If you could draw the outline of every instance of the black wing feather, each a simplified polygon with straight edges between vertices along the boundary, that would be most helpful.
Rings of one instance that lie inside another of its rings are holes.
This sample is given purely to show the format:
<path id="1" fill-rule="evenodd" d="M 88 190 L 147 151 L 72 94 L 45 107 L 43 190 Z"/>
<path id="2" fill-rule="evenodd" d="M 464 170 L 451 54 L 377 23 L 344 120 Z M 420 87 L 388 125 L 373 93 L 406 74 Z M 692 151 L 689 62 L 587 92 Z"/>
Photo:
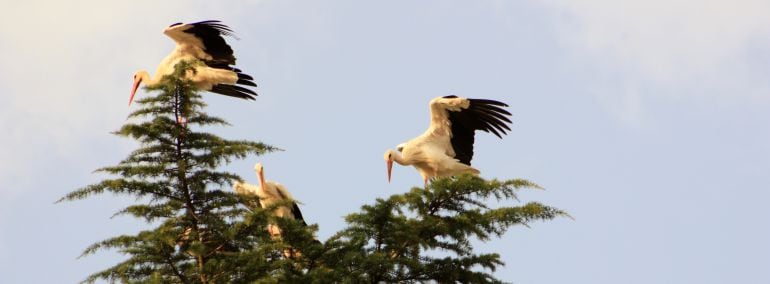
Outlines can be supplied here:
<path id="1" fill-rule="evenodd" d="M 204 51 L 213 57 L 212 59 L 206 61 L 207 65 L 216 64 L 223 64 L 231 65 L 235 64 L 236 59 L 234 56 L 232 48 L 227 44 L 223 37 L 224 36 L 233 36 L 233 31 L 227 26 L 223 24 L 220 24 L 220 21 L 213 20 L 211 21 L 205 21 L 189 24 L 193 27 L 184 30 L 184 32 L 192 34 L 201 40 L 204 46 Z"/>
<path id="2" fill-rule="evenodd" d="M 306 226 L 307 226 L 307 224 L 304 219 L 300 210 L 296 202 L 294 202 L 293 201 L 292 214 L 295 220 L 301 221 L 302 224 Z"/>
<path id="3" fill-rule="evenodd" d="M 230 66 L 235 64 L 236 60 L 232 49 L 226 42 L 223 36 L 234 36 L 233 31 L 227 26 L 216 20 L 211 20 L 189 24 L 193 26 L 183 31 L 192 34 L 199 38 L 203 44 L 205 52 L 213 57 L 211 59 L 202 61 L 208 66 L 214 68 L 228 70 L 235 72 L 238 78 L 236 84 L 247 86 L 257 86 L 252 76 L 243 73 L 240 69 Z M 255 100 L 253 96 L 258 95 L 253 91 L 239 86 L 220 84 L 214 86 L 210 91 L 215 93 L 245 99 Z"/>
<path id="4" fill-rule="evenodd" d="M 475 102 L 482 106 L 495 105 L 497 106 L 508 107 L 508 105 L 502 102 L 493 100 L 485 99 L 468 99 Z"/>
<path id="5" fill-rule="evenodd" d="M 485 99 L 468 99 L 470 102 L 469 107 L 460 111 L 448 111 L 448 115 L 451 125 L 452 137 L 450 141 L 455 153 L 455 158 L 469 166 L 473 156 L 473 144 L 475 141 L 475 131 L 480 130 L 492 133 L 501 139 L 510 129 L 507 124 L 512 122 L 505 116 L 512 116 L 509 112 L 501 108 L 509 105 L 498 101 Z M 446 96 L 443 98 L 458 98 L 455 96 Z"/>
<path id="6" fill-rule="evenodd" d="M 511 113 L 500 107 L 495 106 L 491 105 L 481 105 L 477 104 L 478 107 L 474 111 L 484 112 L 488 114 L 496 117 L 504 121 L 510 123 L 511 121 L 505 116 L 511 116 Z"/>
<path id="7" fill-rule="evenodd" d="M 208 90 L 211 92 L 228 96 L 244 99 L 251 100 L 255 100 L 254 96 L 257 96 L 256 92 L 246 88 L 234 85 L 218 84 L 213 86 L 211 90 Z"/>
<path id="8" fill-rule="evenodd" d="M 256 86 L 258 85 L 252 81 L 253 79 L 252 77 L 246 74 L 241 73 L 237 73 L 238 77 L 238 82 L 237 80 L 236 84 L 251 86 L 257 87 Z"/>

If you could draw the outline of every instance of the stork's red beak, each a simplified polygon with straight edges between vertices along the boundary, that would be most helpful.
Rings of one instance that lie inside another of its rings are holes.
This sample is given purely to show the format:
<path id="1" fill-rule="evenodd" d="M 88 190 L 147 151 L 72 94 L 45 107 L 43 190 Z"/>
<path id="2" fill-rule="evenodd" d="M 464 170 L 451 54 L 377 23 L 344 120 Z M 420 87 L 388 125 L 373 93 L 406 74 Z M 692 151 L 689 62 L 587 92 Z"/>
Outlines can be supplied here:
<path id="1" fill-rule="evenodd" d="M 387 171 L 388 181 L 390 184 L 392 168 L 393 160 L 389 159 L 387 161 Z"/>
<path id="2" fill-rule="evenodd" d="M 134 98 L 135 94 L 141 83 L 142 79 L 140 78 L 136 78 L 133 83 L 129 101 L 128 106 L 130 106 Z"/>

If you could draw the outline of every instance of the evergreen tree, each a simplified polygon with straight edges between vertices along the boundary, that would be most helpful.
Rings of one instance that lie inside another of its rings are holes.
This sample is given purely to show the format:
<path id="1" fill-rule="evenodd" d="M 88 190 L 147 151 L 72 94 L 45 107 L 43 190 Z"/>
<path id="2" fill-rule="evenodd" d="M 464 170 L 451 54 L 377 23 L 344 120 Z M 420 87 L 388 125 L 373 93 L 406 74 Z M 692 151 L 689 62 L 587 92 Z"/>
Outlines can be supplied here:
<path id="1" fill-rule="evenodd" d="M 126 283 L 321 283 L 438 282 L 499 283 L 490 273 L 503 264 L 498 253 L 480 254 L 473 252 L 472 239 L 486 241 L 504 234 L 511 226 L 568 215 L 563 211 L 534 202 L 519 206 L 489 207 L 487 203 L 494 200 L 501 204 L 516 199 L 516 190 L 523 188 L 540 188 L 527 180 L 488 181 L 472 176 L 438 179 L 425 188 L 418 188 L 363 206 L 361 212 L 346 216 L 348 225 L 323 243 L 315 239 L 316 225 L 307 226 L 295 220 L 275 217 L 270 214 L 278 203 L 268 208 L 259 208 L 257 197 L 236 195 L 228 188 L 234 180 L 241 180 L 237 174 L 216 170 L 233 159 L 263 154 L 277 149 L 259 142 L 226 140 L 209 133 L 193 131 L 189 126 L 228 125 L 223 119 L 209 116 L 201 110 L 206 106 L 181 75 L 193 71 L 191 63 L 180 63 L 173 75 L 164 77 L 161 85 L 148 89 L 159 94 L 136 102 L 141 106 L 129 116 L 145 120 L 139 123 L 128 123 L 114 134 L 137 139 L 141 146 L 117 165 L 97 170 L 117 176 L 72 192 L 59 201 L 79 200 L 100 193 L 109 192 L 137 197 L 141 202 L 121 210 L 115 215 L 131 215 L 157 225 L 153 229 L 107 239 L 88 247 L 82 255 L 88 255 L 103 249 L 116 249 L 129 256 L 125 261 L 88 277 L 85 282 L 93 282 L 100 279 Z M 279 225 L 283 238 L 271 238 L 265 229 L 269 223 Z M 299 253 L 285 258 L 286 250 Z"/>
<path id="2" fill-rule="evenodd" d="M 193 65 L 197 62 L 184 62 L 175 66 L 175 74 L 162 78 L 162 83 L 147 90 L 157 91 L 158 95 L 136 101 L 141 106 L 129 116 L 144 121 L 127 123 L 113 134 L 137 139 L 142 145 L 117 165 L 102 168 L 97 171 L 117 176 L 72 192 L 60 200 L 77 200 L 96 194 L 107 192 L 137 197 L 141 202 L 122 209 L 115 215 L 131 215 L 159 225 L 152 230 L 142 231 L 135 235 L 124 235 L 99 242 L 85 249 L 84 256 L 102 249 L 117 249 L 130 256 L 127 260 L 89 277 L 86 281 L 93 282 L 99 278 L 124 282 L 144 281 L 169 283 L 220 282 L 227 276 L 219 272 L 226 268 L 228 256 L 246 246 L 245 242 L 234 237 L 238 233 L 233 229 L 243 227 L 244 208 L 239 205 L 239 199 L 223 187 L 230 185 L 233 180 L 241 180 L 237 174 L 216 170 L 219 166 L 236 158 L 244 158 L 251 154 L 259 155 L 276 149 L 259 142 L 227 140 L 210 133 L 193 131 L 189 126 L 228 125 L 225 120 L 202 113 L 204 104 L 189 82 L 181 79 L 184 72 L 194 72 Z"/>

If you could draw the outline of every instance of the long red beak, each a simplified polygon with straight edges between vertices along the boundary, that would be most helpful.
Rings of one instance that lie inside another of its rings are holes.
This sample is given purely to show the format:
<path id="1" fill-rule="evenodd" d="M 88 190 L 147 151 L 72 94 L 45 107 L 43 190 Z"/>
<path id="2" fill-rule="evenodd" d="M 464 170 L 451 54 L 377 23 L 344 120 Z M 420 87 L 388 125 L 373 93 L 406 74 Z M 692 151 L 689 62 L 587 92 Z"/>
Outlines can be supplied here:
<path id="1" fill-rule="evenodd" d="M 391 160 L 387 160 L 387 171 L 388 181 L 390 184 L 392 168 L 393 161 Z"/>
<path id="2" fill-rule="evenodd" d="M 128 106 L 130 106 L 134 98 L 136 92 L 138 88 L 141 83 L 142 79 L 140 78 L 136 78 L 133 83 L 131 92 L 129 100 Z"/>

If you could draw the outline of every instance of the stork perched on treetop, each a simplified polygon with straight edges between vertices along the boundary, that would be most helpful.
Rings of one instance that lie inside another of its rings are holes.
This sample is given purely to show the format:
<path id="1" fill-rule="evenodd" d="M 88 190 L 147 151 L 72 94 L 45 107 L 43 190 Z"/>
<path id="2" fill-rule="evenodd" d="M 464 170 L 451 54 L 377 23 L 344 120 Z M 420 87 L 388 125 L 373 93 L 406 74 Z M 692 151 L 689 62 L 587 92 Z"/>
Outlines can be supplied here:
<path id="1" fill-rule="evenodd" d="M 129 103 L 130 105 L 138 88 L 142 83 L 148 86 L 152 86 L 160 83 L 162 77 L 173 73 L 175 65 L 182 61 L 191 61 L 196 62 L 195 68 L 186 74 L 186 79 L 190 80 L 195 88 L 237 98 L 252 100 L 257 94 L 252 90 L 238 85 L 251 86 L 256 86 L 252 77 L 231 66 L 235 64 L 236 60 L 232 49 L 225 41 L 223 36 L 233 36 L 233 30 L 218 21 L 203 21 L 189 24 L 177 23 L 173 24 L 165 29 L 164 33 L 176 42 L 176 47 L 158 66 L 152 78 L 147 71 L 141 70 L 135 73 Z"/>
<path id="2" fill-rule="evenodd" d="M 275 216 L 295 219 L 306 225 L 301 212 L 294 198 L 282 184 L 265 180 L 264 175 L 263 167 L 261 163 L 257 163 L 254 167 L 259 180 L 259 186 L 255 186 L 250 184 L 237 181 L 234 183 L 233 188 L 236 193 L 244 195 L 255 195 L 259 197 L 260 207 L 264 208 L 272 206 L 277 203 L 291 201 L 291 208 L 287 205 L 281 205 L 276 208 L 273 213 Z M 267 228 L 272 237 L 280 237 L 282 231 L 276 226 L 271 223 Z"/>
<path id="3" fill-rule="evenodd" d="M 511 130 L 506 123 L 512 123 L 506 116 L 511 116 L 509 112 L 501 108 L 509 105 L 498 101 L 483 99 L 470 99 L 453 96 L 437 97 L 430 101 L 430 126 L 423 134 L 398 146 L 396 151 L 388 149 L 383 156 L 387 164 L 388 181 L 390 181 L 393 161 L 404 166 L 413 165 L 421 175 L 426 186 L 430 178 L 454 176 L 465 173 L 478 175 L 480 171 L 470 166 L 470 162 L 473 156 L 473 145 L 475 138 L 475 131 L 480 130 L 493 133 L 500 138 Z"/>

